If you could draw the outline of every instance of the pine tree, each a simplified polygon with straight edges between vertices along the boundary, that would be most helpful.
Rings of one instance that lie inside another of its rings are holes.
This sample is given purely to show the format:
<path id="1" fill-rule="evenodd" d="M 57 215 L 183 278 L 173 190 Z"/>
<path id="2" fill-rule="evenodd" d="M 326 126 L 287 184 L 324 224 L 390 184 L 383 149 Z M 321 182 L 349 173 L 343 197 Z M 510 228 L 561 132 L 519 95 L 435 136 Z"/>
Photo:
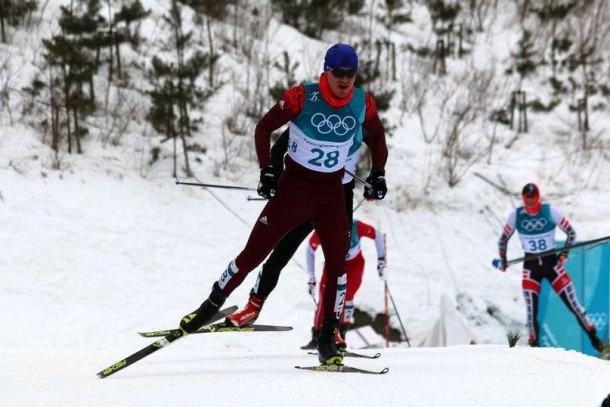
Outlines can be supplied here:
<path id="1" fill-rule="evenodd" d="M 136 49 L 140 42 L 139 33 L 132 28 L 132 25 L 137 23 L 150 15 L 151 10 L 145 10 L 140 0 L 136 0 L 128 4 L 123 4 L 120 10 L 114 15 L 106 33 L 108 39 L 107 46 L 110 47 L 109 74 L 109 80 L 112 81 L 114 74 L 116 64 L 116 74 L 119 79 L 123 79 L 123 74 L 120 49 L 121 44 L 129 43 Z M 108 1 L 108 7 L 110 7 L 110 2 Z"/>
<path id="2" fill-rule="evenodd" d="M 528 30 L 524 29 L 521 37 L 517 45 L 517 50 L 511 53 L 513 60 L 512 64 L 506 71 L 507 74 L 517 73 L 521 79 L 522 79 L 536 72 L 537 68 L 537 64 L 534 58 L 536 57 L 537 53 L 533 43 L 532 33 Z"/>
<path id="3" fill-rule="evenodd" d="M 403 0 L 385 0 L 382 9 L 384 10 L 385 14 L 377 19 L 384 25 L 387 30 L 391 31 L 394 26 L 399 24 L 408 23 L 412 22 L 411 9 L 405 10 L 405 5 L 403 4 Z"/>
<path id="4" fill-rule="evenodd" d="M 349 15 L 356 15 L 361 11 L 364 5 L 364 0 L 270 0 L 274 9 L 280 11 L 282 15 L 283 22 L 292 26 L 306 35 L 313 38 L 321 38 L 323 32 L 338 29 Z"/>
<path id="5" fill-rule="evenodd" d="M 285 81 L 277 82 L 269 91 L 271 97 L 275 100 L 279 100 L 284 92 L 289 88 L 295 86 L 297 83 L 295 76 L 295 72 L 300 63 L 291 61 L 288 53 L 284 50 L 282 64 L 276 61 L 273 66 L 278 70 L 285 74 Z"/>
<path id="6" fill-rule="evenodd" d="M 100 25 L 103 21 L 99 16 L 99 0 L 84 0 L 74 8 L 61 7 L 62 14 L 59 21 L 62 33 L 51 38 L 42 40 L 45 50 L 44 57 L 51 72 L 48 84 L 50 99 L 53 137 L 51 143 L 55 151 L 59 150 L 62 137 L 59 130 L 65 127 L 67 135 L 68 152 L 72 154 L 74 142 L 78 154 L 83 153 L 81 139 L 89 132 L 83 123 L 83 119 L 94 111 L 95 97 L 93 78 L 99 66 L 96 62 L 95 54 L 92 50 L 96 47 L 95 39 Z M 88 93 L 84 88 L 88 84 Z M 59 115 L 62 108 L 64 115 Z"/>
<path id="7" fill-rule="evenodd" d="M 210 63 L 209 55 L 196 51 L 188 58 L 186 51 L 193 46 L 192 32 L 184 30 L 182 19 L 182 8 L 177 0 L 172 0 L 171 7 L 169 14 L 164 16 L 164 20 L 169 26 L 171 30 L 171 36 L 164 45 L 166 49 L 174 53 L 176 57 L 167 62 L 159 57 L 154 57 L 152 61 L 152 67 L 149 72 L 153 89 L 149 93 L 152 102 L 152 106 L 147 118 L 156 130 L 164 134 L 174 142 L 174 164 L 173 175 L 177 177 L 177 142 L 180 141 L 184 158 L 184 169 L 187 176 L 192 176 L 189 161 L 189 147 L 187 139 L 197 127 L 191 118 L 191 110 L 200 106 L 213 93 L 211 89 L 203 89 L 195 82 Z"/>
<path id="8" fill-rule="evenodd" d="M 218 1 L 216 0 L 178 0 L 183 4 L 187 5 L 195 11 L 195 23 L 201 26 L 205 31 L 205 36 L 207 40 L 208 50 L 207 54 L 209 62 L 207 69 L 208 73 L 207 77 L 209 87 L 213 89 L 216 85 L 215 76 L 215 70 L 216 64 L 220 57 L 216 50 L 214 38 L 212 34 L 212 20 L 218 20 L 223 21 L 228 15 L 229 6 L 233 5 L 237 2 L 233 0 Z"/>
<path id="9" fill-rule="evenodd" d="M 16 26 L 23 24 L 25 17 L 38 9 L 38 4 L 37 0 L 0 0 L 0 33 L 2 42 L 7 43 L 6 29 L 6 25 Z"/>

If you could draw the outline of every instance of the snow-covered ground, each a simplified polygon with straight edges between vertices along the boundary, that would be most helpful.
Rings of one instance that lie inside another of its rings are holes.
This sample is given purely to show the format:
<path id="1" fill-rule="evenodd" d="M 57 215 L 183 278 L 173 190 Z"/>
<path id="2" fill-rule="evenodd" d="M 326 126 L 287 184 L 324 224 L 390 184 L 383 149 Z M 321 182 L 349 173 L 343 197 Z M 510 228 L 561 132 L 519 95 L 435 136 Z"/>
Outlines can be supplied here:
<path id="1" fill-rule="evenodd" d="M 504 329 L 496 324 L 473 328 L 480 337 L 482 344 L 439 348 L 410 348 L 404 344 L 381 350 L 380 360 L 346 360 L 351 365 L 376 370 L 389 367 L 389 373 L 382 376 L 320 373 L 297 371 L 295 365 L 316 365 L 316 358 L 298 348 L 308 340 L 314 305 L 307 293 L 302 249 L 288 266 L 258 322 L 295 326 L 291 332 L 271 333 L 197 335 L 183 339 L 102 381 L 95 373 L 152 342 L 137 335 L 136 331 L 175 327 L 182 315 L 199 305 L 228 261 L 240 250 L 250 229 L 203 189 L 174 185 L 170 179 L 151 182 L 129 174 L 118 178 L 81 167 L 73 173 L 28 171 L 20 175 L 3 160 L 0 172 L 2 199 L 0 203 L 1 268 L 0 322 L 6 330 L 0 350 L 0 392 L 3 406 L 193 405 L 250 406 L 326 404 L 420 406 L 597 406 L 610 390 L 610 365 L 605 361 L 562 349 L 509 348 L 503 339 Z M 487 265 L 496 243 L 473 237 L 468 245 L 457 231 L 465 229 L 468 217 L 444 215 L 417 218 L 419 222 L 429 222 L 428 234 L 408 229 L 416 214 L 394 214 L 380 203 L 365 207 L 360 217 L 387 225 L 391 274 L 389 283 L 408 333 L 430 328 L 438 314 L 438 294 L 449 289 L 467 292 L 477 300 L 491 289 L 498 304 L 509 304 L 519 297 L 518 277 L 493 271 Z M 357 305 L 381 313 L 384 297 L 373 264 L 369 264 Z M 213 194 L 251 223 L 262 203 L 247 201 L 243 192 L 215 190 Z M 226 303 L 243 306 L 255 278 L 253 273 Z M 374 257 L 374 245 L 364 243 L 365 252 Z M 521 303 L 504 310 L 521 313 Z M 482 226 L 480 232 L 491 238 L 493 232 Z M 441 256 L 430 249 L 442 245 Z M 452 272 L 434 263 L 450 264 Z"/>

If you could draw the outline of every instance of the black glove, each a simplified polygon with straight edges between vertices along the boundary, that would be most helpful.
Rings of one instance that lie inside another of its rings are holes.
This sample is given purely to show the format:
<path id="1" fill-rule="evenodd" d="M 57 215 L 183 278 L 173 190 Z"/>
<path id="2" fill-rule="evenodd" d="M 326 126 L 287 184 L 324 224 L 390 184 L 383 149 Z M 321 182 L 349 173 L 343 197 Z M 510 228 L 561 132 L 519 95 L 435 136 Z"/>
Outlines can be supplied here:
<path id="1" fill-rule="evenodd" d="M 385 178 L 385 170 L 381 169 L 376 170 L 372 170 L 370 174 L 365 181 L 372 187 L 365 186 L 364 194 L 364 198 L 368 200 L 380 200 L 384 198 L 387 192 L 387 188 Z"/>
<path id="2" fill-rule="evenodd" d="M 507 260 L 505 257 L 501 257 L 503 258 L 500 258 L 500 262 L 498 266 L 498 269 L 501 271 L 506 271 L 508 267 Z"/>
<path id="3" fill-rule="evenodd" d="M 260 179 L 259 184 L 257 190 L 258 195 L 265 198 L 270 199 L 274 199 L 277 194 L 277 181 L 276 176 L 274 170 L 272 166 L 268 166 L 261 169 L 260 172 Z"/>

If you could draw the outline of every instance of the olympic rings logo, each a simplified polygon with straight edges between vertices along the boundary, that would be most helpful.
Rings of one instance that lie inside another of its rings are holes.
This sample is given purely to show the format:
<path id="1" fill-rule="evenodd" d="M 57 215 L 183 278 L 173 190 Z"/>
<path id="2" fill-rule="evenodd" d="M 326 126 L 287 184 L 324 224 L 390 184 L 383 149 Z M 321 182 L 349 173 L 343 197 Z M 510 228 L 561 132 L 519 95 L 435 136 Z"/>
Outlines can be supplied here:
<path id="1" fill-rule="evenodd" d="M 548 223 L 546 219 L 544 218 L 539 218 L 541 219 L 522 220 L 521 225 L 525 230 L 529 232 L 542 230 L 547 224 Z"/>
<path id="2" fill-rule="evenodd" d="M 335 114 L 333 114 L 327 117 L 321 113 L 315 113 L 311 119 L 311 124 L 317 129 L 320 134 L 329 134 L 332 130 L 337 136 L 341 136 L 345 135 L 356 127 L 356 119 L 350 115 L 343 118 Z"/>
<path id="3" fill-rule="evenodd" d="M 597 313 L 587 314 L 592 323 L 595 325 L 597 331 L 602 331 L 605 327 L 608 321 L 608 316 L 606 313 L 600 312 L 601 313 Z"/>

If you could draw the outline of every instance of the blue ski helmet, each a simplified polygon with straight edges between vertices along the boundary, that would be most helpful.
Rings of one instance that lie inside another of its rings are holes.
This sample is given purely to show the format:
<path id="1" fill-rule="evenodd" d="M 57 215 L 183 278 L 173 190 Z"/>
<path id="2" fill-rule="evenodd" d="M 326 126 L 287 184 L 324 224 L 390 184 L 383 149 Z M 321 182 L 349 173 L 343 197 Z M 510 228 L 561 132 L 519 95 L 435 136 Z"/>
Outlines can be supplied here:
<path id="1" fill-rule="evenodd" d="M 331 69 L 338 69 L 342 68 L 347 69 L 358 69 L 358 56 L 354 48 L 347 44 L 339 43 L 332 46 L 327 50 L 324 61 L 324 71 Z"/>

